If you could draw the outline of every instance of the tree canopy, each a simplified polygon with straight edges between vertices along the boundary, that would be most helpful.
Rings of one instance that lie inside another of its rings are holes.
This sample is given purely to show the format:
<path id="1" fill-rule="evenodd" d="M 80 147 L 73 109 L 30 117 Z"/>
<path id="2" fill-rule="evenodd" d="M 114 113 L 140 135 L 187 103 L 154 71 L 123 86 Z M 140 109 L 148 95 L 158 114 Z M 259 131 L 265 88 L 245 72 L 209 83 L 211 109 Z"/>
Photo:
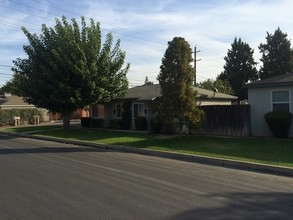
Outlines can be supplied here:
<path id="1" fill-rule="evenodd" d="M 232 90 L 231 86 L 227 80 L 222 80 L 218 79 L 216 80 L 210 79 L 206 79 L 208 80 L 203 81 L 197 85 L 201 88 L 214 91 L 215 90 L 222 93 L 234 95 L 233 91 Z"/>
<path id="2" fill-rule="evenodd" d="M 287 34 L 282 32 L 279 27 L 273 34 L 267 32 L 266 43 L 261 43 L 259 46 L 260 53 L 262 54 L 262 58 L 260 59 L 263 64 L 260 69 L 260 78 L 263 79 L 287 73 L 288 72 L 292 72 L 293 68 L 293 52 L 291 48 L 291 43 L 289 39 L 287 39 Z"/>
<path id="3" fill-rule="evenodd" d="M 184 38 L 180 37 L 175 37 L 172 41 L 168 42 L 168 46 L 162 59 L 162 63 L 160 67 L 160 72 L 157 78 L 161 87 L 161 99 L 159 105 L 159 113 L 162 118 L 166 121 L 171 122 L 175 118 L 179 119 L 180 122 L 186 121 L 190 122 L 194 124 L 198 123 L 202 118 L 203 114 L 196 106 L 196 97 L 197 93 L 193 87 L 194 72 L 191 65 L 192 59 L 192 50 L 189 44 Z"/>
<path id="4" fill-rule="evenodd" d="M 56 24 L 52 29 L 42 24 L 42 35 L 32 34 L 24 27 L 21 27 L 30 44 L 24 46 L 24 50 L 29 57 L 25 59 L 16 59 L 14 62 L 15 67 L 13 68 L 17 94 L 23 97 L 25 101 L 38 107 L 45 108 L 55 113 L 61 113 L 64 119 L 68 117 L 74 110 L 102 101 L 106 101 L 124 94 L 128 87 L 128 82 L 126 76 L 130 64 L 124 66 L 125 52 L 120 49 L 120 43 L 119 39 L 113 47 L 113 38 L 111 33 L 107 34 L 104 44 L 102 46 L 100 25 L 91 18 L 88 26 L 84 17 L 81 17 L 81 25 L 73 18 L 70 24 L 63 15 L 61 22 L 56 18 Z"/>
<path id="5" fill-rule="evenodd" d="M 224 66 L 224 71 L 216 78 L 222 80 L 227 80 L 230 84 L 234 93 L 240 100 L 247 99 L 247 89 L 243 88 L 243 84 L 247 83 L 249 81 L 253 81 L 258 79 L 258 73 L 256 68 L 256 64 L 258 64 L 254 61 L 253 54 L 254 52 L 248 44 L 244 42 L 240 39 L 235 38 L 233 43 L 231 45 L 231 49 L 228 50 L 227 56 L 223 57 L 226 62 Z"/>

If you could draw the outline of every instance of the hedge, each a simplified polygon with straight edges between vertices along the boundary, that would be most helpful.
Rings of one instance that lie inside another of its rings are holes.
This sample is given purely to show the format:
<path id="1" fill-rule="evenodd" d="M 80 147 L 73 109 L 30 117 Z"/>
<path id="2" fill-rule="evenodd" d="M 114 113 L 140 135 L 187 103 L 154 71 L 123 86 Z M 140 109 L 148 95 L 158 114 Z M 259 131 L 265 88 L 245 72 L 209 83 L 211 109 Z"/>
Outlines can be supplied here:
<path id="1" fill-rule="evenodd" d="M 20 117 L 20 124 L 33 124 L 34 122 L 34 117 L 35 115 L 39 115 L 40 122 L 44 121 L 43 114 L 43 110 L 37 109 L 38 108 L 33 108 L 31 109 L 0 109 L 0 126 L 13 125 L 14 123 L 14 117 Z"/>
<path id="2" fill-rule="evenodd" d="M 265 121 L 266 121 L 268 125 L 270 130 L 274 136 L 274 137 L 279 138 L 287 138 L 291 123 L 292 119 L 292 113 L 288 112 L 276 111 L 272 111 L 274 112 L 269 112 L 265 114 Z"/>

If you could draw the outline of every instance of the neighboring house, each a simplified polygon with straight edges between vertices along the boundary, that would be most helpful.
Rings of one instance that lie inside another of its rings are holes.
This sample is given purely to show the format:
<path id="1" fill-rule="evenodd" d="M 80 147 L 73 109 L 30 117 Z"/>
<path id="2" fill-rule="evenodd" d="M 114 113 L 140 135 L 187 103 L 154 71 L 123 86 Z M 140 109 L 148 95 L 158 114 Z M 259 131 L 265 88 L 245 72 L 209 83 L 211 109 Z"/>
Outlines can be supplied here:
<path id="1" fill-rule="evenodd" d="M 26 109 L 37 108 L 33 105 L 29 104 L 25 102 L 24 102 L 23 98 L 15 95 L 11 95 L 10 93 L 5 93 L 5 94 L 0 96 L 0 109 Z M 46 110 L 44 110 L 44 112 L 43 117 L 46 122 L 48 119 L 48 115 Z"/>
<path id="2" fill-rule="evenodd" d="M 35 108 L 35 106 L 33 105 L 28 104 L 23 101 L 22 97 L 16 96 L 9 93 L 5 93 L 5 94 L 0 96 L 0 109 L 9 109 L 26 108 Z"/>
<path id="3" fill-rule="evenodd" d="M 127 95 L 123 98 L 117 99 L 107 103 L 101 103 L 90 107 L 90 116 L 96 118 L 104 119 L 104 127 L 109 127 L 110 119 L 122 119 L 123 103 L 127 101 L 131 102 L 132 122 L 131 128 L 134 129 L 134 121 L 137 116 L 142 116 L 146 117 L 148 122 L 149 122 L 154 113 L 152 109 L 152 101 L 161 96 L 160 87 L 159 83 L 152 85 L 147 85 L 139 86 L 132 88 L 128 89 Z M 212 105 L 231 105 L 232 102 L 237 100 L 237 97 L 230 95 L 216 92 L 196 87 L 193 88 L 198 92 L 197 99 L 197 106 Z"/>
<path id="4" fill-rule="evenodd" d="M 265 121 L 264 116 L 267 112 L 279 110 L 293 112 L 293 73 L 288 73 L 282 75 L 258 81 L 245 85 L 248 89 L 248 101 L 250 105 L 251 113 L 251 134 L 254 136 L 272 136 L 272 135 Z M 293 137 L 293 125 L 291 125 L 291 129 L 288 136 Z"/>

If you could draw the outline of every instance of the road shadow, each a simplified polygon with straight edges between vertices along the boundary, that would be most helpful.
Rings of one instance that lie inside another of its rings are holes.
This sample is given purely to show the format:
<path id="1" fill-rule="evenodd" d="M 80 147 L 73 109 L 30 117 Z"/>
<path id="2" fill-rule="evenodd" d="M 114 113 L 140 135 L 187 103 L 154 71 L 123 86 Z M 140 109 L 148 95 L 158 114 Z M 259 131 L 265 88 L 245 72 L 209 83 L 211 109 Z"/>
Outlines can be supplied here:
<path id="1" fill-rule="evenodd" d="M 3 140 L 9 140 L 17 138 L 11 135 L 2 134 L 0 131 L 0 141 Z"/>
<path id="2" fill-rule="evenodd" d="M 108 152 L 112 150 L 95 148 L 83 147 L 39 147 L 37 148 L 4 148 L 0 149 L 0 155 L 15 154 L 36 154 L 41 153 L 39 154 L 50 153 L 70 153 L 89 152 Z"/>
<path id="3" fill-rule="evenodd" d="M 239 220 L 254 219 L 272 219 L 276 220 L 287 219 L 293 219 L 293 193 L 236 193 L 228 194 L 214 194 L 210 196 L 211 201 L 223 200 L 222 206 L 205 208 L 197 208 L 186 211 L 178 214 L 170 218 L 170 220 L 175 220 L 182 219 L 186 220 L 207 219 L 235 219 Z"/>

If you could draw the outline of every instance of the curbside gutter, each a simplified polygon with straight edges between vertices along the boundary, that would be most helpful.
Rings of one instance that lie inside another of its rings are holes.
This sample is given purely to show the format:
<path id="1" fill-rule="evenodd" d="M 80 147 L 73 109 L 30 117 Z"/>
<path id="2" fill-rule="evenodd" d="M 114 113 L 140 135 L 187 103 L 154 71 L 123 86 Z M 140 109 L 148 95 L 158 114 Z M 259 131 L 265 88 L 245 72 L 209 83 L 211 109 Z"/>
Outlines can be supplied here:
<path id="1" fill-rule="evenodd" d="M 36 136 L 28 134 L 22 133 L 16 133 L 4 132 L 0 131 L 0 134 L 10 136 L 18 137 L 35 139 L 40 140 L 51 141 L 60 143 L 78 145 L 87 147 L 91 147 L 110 150 L 123 152 L 134 153 L 144 155 L 159 157 L 178 160 L 189 162 L 197 163 L 222 167 L 242 170 L 262 173 L 293 177 L 293 168 L 278 166 L 269 165 L 256 163 L 248 162 L 226 159 L 216 158 L 204 156 L 194 155 L 181 153 L 177 153 L 161 151 L 130 147 L 126 146 L 116 145 L 102 144 L 87 142 L 83 141 L 69 140 L 58 138 L 49 137 L 41 136 Z"/>

